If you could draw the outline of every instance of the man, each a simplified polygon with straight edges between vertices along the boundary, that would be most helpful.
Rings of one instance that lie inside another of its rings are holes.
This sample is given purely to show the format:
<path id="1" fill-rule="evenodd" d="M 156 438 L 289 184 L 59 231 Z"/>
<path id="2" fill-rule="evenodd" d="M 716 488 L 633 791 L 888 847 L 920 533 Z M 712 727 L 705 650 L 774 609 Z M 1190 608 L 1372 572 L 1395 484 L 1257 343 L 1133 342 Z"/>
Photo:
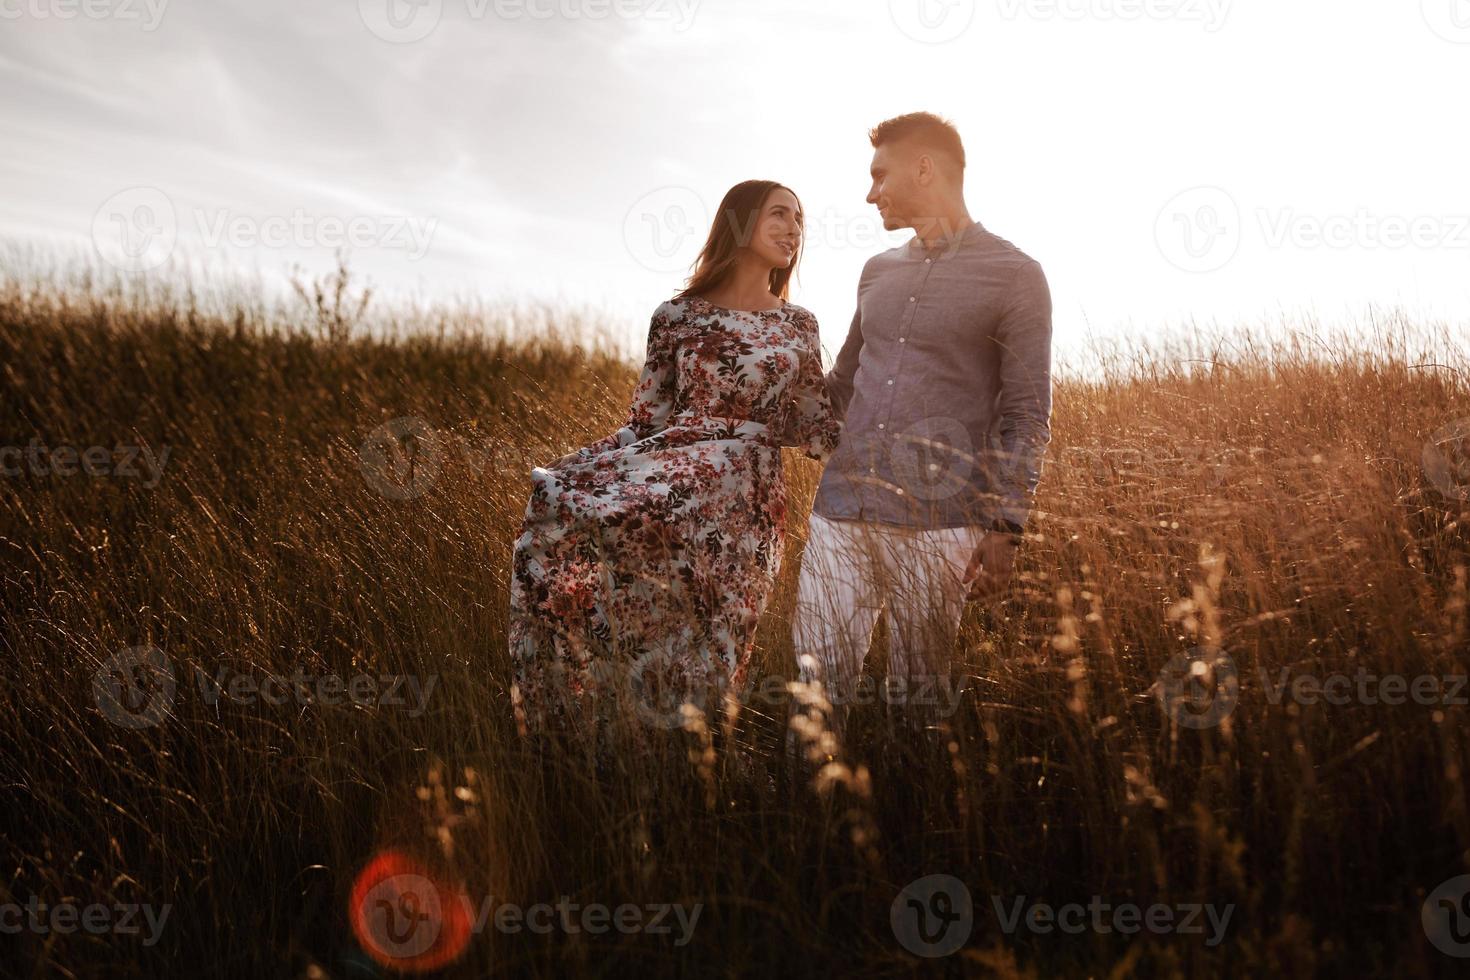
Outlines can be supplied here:
<path id="1" fill-rule="evenodd" d="M 877 206 L 889 231 L 911 227 L 916 238 L 868 260 L 860 278 L 857 307 L 848 336 L 826 381 L 845 432 L 819 483 L 799 580 L 792 634 L 803 681 L 821 681 L 837 710 L 828 723 L 840 733 L 845 704 L 854 696 L 877 617 L 885 608 L 890 635 L 889 700 L 947 696 L 952 647 L 966 601 L 994 596 L 1007 584 L 1050 439 L 1051 300 L 1040 264 L 969 217 L 963 194 L 965 151 L 953 124 L 926 112 L 888 119 L 870 132 L 872 186 L 866 201 Z"/>

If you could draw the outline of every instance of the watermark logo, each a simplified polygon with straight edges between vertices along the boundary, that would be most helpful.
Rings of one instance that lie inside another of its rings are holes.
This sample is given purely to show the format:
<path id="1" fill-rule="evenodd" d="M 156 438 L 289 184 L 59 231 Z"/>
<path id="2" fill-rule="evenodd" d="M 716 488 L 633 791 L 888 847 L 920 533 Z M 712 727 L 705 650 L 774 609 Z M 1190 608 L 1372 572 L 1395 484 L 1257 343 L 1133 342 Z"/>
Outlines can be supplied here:
<path id="1" fill-rule="evenodd" d="M 1470 0 L 1421 0 L 1421 12 L 1426 22 L 1434 33 L 1443 39 L 1458 44 L 1470 44 Z"/>
<path id="2" fill-rule="evenodd" d="M 1470 249 L 1470 214 L 1380 214 L 1365 208 L 1339 213 L 1303 213 L 1291 206 L 1257 207 L 1247 221 L 1233 196 L 1219 187 L 1201 187 L 1182 192 L 1165 205 L 1156 220 L 1155 235 L 1159 250 L 1166 260 L 1184 271 L 1200 273 L 1218 271 L 1234 259 L 1248 231 L 1268 249 L 1417 250 Z"/>
<path id="3" fill-rule="evenodd" d="M 440 969 L 459 958 L 468 946 L 471 933 L 467 896 L 459 888 L 439 882 L 426 866 L 400 850 L 387 850 L 374 857 L 357 876 L 349 900 L 348 915 L 355 937 L 364 950 L 381 965 L 404 972 L 425 972 Z"/>
<path id="4" fill-rule="evenodd" d="M 170 714 L 175 700 L 177 683 L 172 662 L 163 651 L 151 646 L 138 646 L 122 650 L 103 663 L 93 677 L 94 700 L 105 719 L 118 726 L 129 729 L 141 729 L 156 726 Z"/>
<path id="5" fill-rule="evenodd" d="M 68 902 L 49 904 L 32 895 L 24 905 L 13 902 L 0 904 L 0 934 L 14 935 L 27 932 L 37 935 L 69 935 L 79 931 L 92 935 L 143 935 L 142 946 L 151 947 L 158 943 L 173 906 L 169 904 L 162 905 L 119 903 L 114 904 L 94 903 L 84 905 Z"/>
<path id="6" fill-rule="evenodd" d="M 395 500 L 410 500 L 421 496 L 433 486 L 439 477 L 443 463 L 440 440 L 435 430 L 420 416 L 406 416 L 393 419 L 373 429 L 359 446 L 359 467 L 366 481 L 381 494 Z"/>
<path id="7" fill-rule="evenodd" d="M 184 222 L 170 197 L 157 187 L 132 187 L 111 196 L 94 213 L 91 238 L 98 253 L 107 263 L 130 273 L 149 271 L 166 263 L 179 243 L 181 229 L 190 230 L 205 249 L 233 248 L 384 249 L 406 252 L 409 261 L 418 261 L 428 253 L 439 223 L 436 217 L 425 219 L 389 214 L 356 214 L 346 215 L 314 213 L 298 206 L 288 214 L 260 215 L 236 213 L 227 208 L 196 208 L 186 214 Z"/>
<path id="8" fill-rule="evenodd" d="M 675 32 L 683 33 L 693 25 L 700 0 L 464 0 L 464 15 L 470 22 L 479 22 L 492 18 L 502 21 L 522 21 L 636 19 L 671 23 Z M 423 40 L 435 31 L 443 19 L 443 0 L 359 0 L 359 12 L 362 22 L 372 34 L 389 43 L 406 44 Z"/>
<path id="9" fill-rule="evenodd" d="M 913 40 L 928 44 L 940 44 L 955 40 L 971 28 L 976 15 L 976 0 L 889 0 L 890 14 L 895 26 L 904 34 Z"/>
<path id="10" fill-rule="evenodd" d="M 1225 938 L 1235 906 L 1197 903 L 1139 905 L 1131 902 L 1114 902 L 1101 895 L 1092 895 L 1087 902 L 1073 902 L 1057 905 L 1023 896 L 992 895 L 988 898 L 997 924 L 1007 936 L 1022 930 L 1043 936 L 1055 933 L 1078 935 L 1089 931 L 1100 935 L 1149 933 L 1203 936 L 1205 947 L 1217 947 Z M 896 937 L 905 949 L 921 957 L 942 957 L 954 953 L 967 942 L 974 925 L 973 899 L 966 885 L 954 876 L 939 874 L 917 879 L 902 890 L 890 909 L 890 919 Z"/>
<path id="11" fill-rule="evenodd" d="M 70 21 L 82 18 L 95 21 L 108 20 L 139 22 L 143 32 L 154 32 L 159 27 L 170 0 L 0 0 L 0 21 L 14 21 L 23 19 Z"/>
<path id="12" fill-rule="evenodd" d="M 1231 195 L 1220 187 L 1202 186 L 1184 191 L 1172 198 L 1159 212 L 1155 226 L 1155 239 L 1161 254 L 1174 266 L 1186 272 L 1201 273 L 1217 271 L 1230 262 L 1238 251 L 1242 237 L 1242 224 L 1239 206 Z"/>
<path id="13" fill-rule="evenodd" d="M 1233 485 L 1237 474 L 1256 465 L 1256 457 L 1265 451 L 1262 447 L 1235 447 L 1217 442 L 1192 441 L 1168 445 L 1154 443 L 1134 446 L 1122 445 L 1099 448 L 1088 446 L 1053 447 L 1048 449 L 1048 467 L 1055 470 L 1054 478 L 1062 485 L 1087 481 L 1114 484 L 1121 480 L 1171 478 L 1214 491 Z"/>
<path id="14" fill-rule="evenodd" d="M 137 186 L 119 192 L 106 200 L 95 212 L 92 225 L 92 239 L 99 256 L 109 264 L 130 273 L 144 272 L 159 267 L 168 260 L 177 242 L 178 232 L 177 216 L 172 202 L 164 192 L 155 187 Z"/>
<path id="15" fill-rule="evenodd" d="M 1155 903 L 1145 906 L 1129 902 L 1117 903 L 1106 900 L 1102 895 L 1093 895 L 1086 904 L 1075 902 L 1060 905 L 1028 900 L 1027 896 L 1016 896 L 1008 901 L 1004 896 L 991 895 L 991 904 L 1003 932 L 1010 936 L 1021 929 L 1044 936 L 1056 932 L 1073 935 L 1091 932 L 1102 935 L 1117 933 L 1129 935 L 1145 932 L 1160 935 L 1205 935 L 1204 946 L 1214 948 L 1224 940 L 1235 906 L 1194 903 L 1171 904 Z"/>
<path id="16" fill-rule="evenodd" d="M 1219 726 L 1236 708 L 1240 692 L 1238 672 L 1232 657 L 1222 651 L 1203 647 L 1197 647 L 1172 658 L 1159 674 L 1156 684 L 1157 695 L 1161 709 L 1172 722 L 1184 728 L 1203 729 Z"/>
<path id="17" fill-rule="evenodd" d="M 349 216 L 313 213 L 298 207 L 288 214 L 264 215 L 238 214 L 227 209 L 193 210 L 195 226 L 205 247 L 212 249 L 227 246 L 239 249 L 264 248 L 383 249 L 405 252 L 409 262 L 420 261 L 428 252 L 438 225 L 438 218 L 418 219 L 402 215 L 376 214 L 354 214 Z"/>
<path id="18" fill-rule="evenodd" d="M 144 489 L 154 489 L 161 481 L 163 469 L 172 451 L 172 447 L 165 447 L 156 455 L 151 446 L 122 444 L 111 446 L 43 445 L 38 438 L 32 438 L 26 446 L 0 446 L 0 476 L 17 477 L 24 473 L 44 477 L 56 476 L 67 477 L 82 473 L 91 477 L 112 477 L 138 480 Z"/>
<path id="19" fill-rule="evenodd" d="M 1288 207 L 1274 210 L 1258 209 L 1257 216 L 1264 243 L 1273 250 L 1291 246 L 1299 249 L 1328 248 L 1399 249 L 1410 247 L 1417 249 L 1462 248 L 1470 247 L 1470 216 L 1434 215 L 1381 215 L 1362 208 L 1351 214 L 1319 215 L 1301 214 Z"/>
<path id="20" fill-rule="evenodd" d="M 691 266 L 710 224 L 709 212 L 702 198 L 689 187 L 670 186 L 655 190 L 643 196 L 632 206 L 625 217 L 623 230 L 625 245 L 635 261 L 650 271 L 662 274 L 673 273 Z"/>
<path id="21" fill-rule="evenodd" d="M 683 725 L 683 705 L 689 704 L 702 710 L 709 710 L 711 697 L 718 692 L 718 684 L 709 677 L 709 671 L 698 664 L 683 664 L 677 653 L 676 639 L 682 639 L 683 649 L 688 649 L 690 640 L 688 627 L 683 627 L 678 638 L 670 637 L 668 642 L 640 654 L 628 667 L 626 679 L 632 707 L 639 720 L 653 728 L 672 729 Z"/>
<path id="22" fill-rule="evenodd" d="M 312 674 L 298 667 L 291 673 L 241 672 L 224 665 L 211 674 L 198 665 L 194 668 L 195 685 L 203 702 L 217 708 L 221 699 L 241 705 L 334 705 L 349 704 L 359 707 L 402 707 L 410 717 L 422 717 L 438 680 L 438 675 L 381 674 Z M 171 714 L 179 693 L 174 661 L 162 651 L 149 645 L 123 649 L 103 664 L 93 677 L 94 701 L 105 718 L 120 727 L 138 729 L 156 726 Z"/>
<path id="23" fill-rule="evenodd" d="M 946 500 L 970 486 L 975 458 L 973 444 L 966 426 L 958 420 L 947 416 L 926 416 L 904 431 L 895 434 L 889 446 L 890 459 L 895 478 L 903 491 L 921 500 L 932 501 Z"/>
<path id="24" fill-rule="evenodd" d="M 1452 422 L 1433 433 L 1422 448 L 1421 461 L 1425 475 L 1436 489 L 1445 497 L 1470 503 L 1470 416 Z"/>
<path id="25" fill-rule="evenodd" d="M 398 874 L 379 882 L 366 892 L 361 904 L 366 944 L 382 956 L 395 960 L 419 957 L 428 951 L 438 939 L 443 927 L 443 912 L 437 889 L 427 878 L 414 874 Z"/>
<path id="26" fill-rule="evenodd" d="M 708 713 L 726 696 L 762 708 L 772 716 L 783 714 L 813 681 L 809 671 L 803 671 L 804 680 L 793 681 L 779 675 L 749 676 L 740 686 L 724 683 L 722 677 L 702 667 L 680 667 L 666 649 L 658 649 L 641 654 L 628 668 L 626 680 L 635 714 L 650 727 L 669 729 L 681 727 L 685 721 L 683 710 L 685 703 Z M 920 710 L 940 718 L 954 717 L 968 688 L 963 676 L 958 682 L 948 674 L 893 674 L 880 678 L 865 674 L 839 682 L 822 683 L 821 694 L 831 706 L 845 708 L 874 705 Z M 598 680 L 618 681 L 611 669 L 596 663 L 592 669 Z"/>
<path id="27" fill-rule="evenodd" d="M 890 907 L 890 923 L 896 938 L 903 947 L 915 955 L 928 958 L 944 957 L 956 952 L 969 940 L 974 924 L 974 911 L 971 893 L 964 882 L 952 875 L 934 874 L 913 881 L 900 891 Z"/>
<path id="28" fill-rule="evenodd" d="M 1354 704 L 1369 706 L 1383 705 L 1396 706 L 1410 702 L 1423 706 L 1466 706 L 1470 701 L 1466 695 L 1467 675 L 1431 675 L 1375 674 L 1360 666 L 1353 677 L 1341 672 L 1322 676 L 1304 672 L 1293 677 L 1291 666 L 1280 668 L 1274 680 L 1263 665 L 1259 669 L 1261 684 L 1267 699 L 1273 706 L 1278 705 L 1289 695 L 1293 704 L 1308 706 L 1324 703 L 1335 706 Z"/>
<path id="29" fill-rule="evenodd" d="M 358 0 L 360 18 L 369 31 L 379 38 L 390 43 L 401 44 L 417 42 L 429 36 L 439 24 L 443 14 L 443 0 Z"/>
<path id="30" fill-rule="evenodd" d="M 1036 20 L 1097 21 L 1173 21 L 1202 24 L 1206 33 L 1215 33 L 1225 25 L 1233 0 L 998 0 L 1001 16 L 1010 21 L 1024 16 Z"/>
<path id="31" fill-rule="evenodd" d="M 472 937 L 490 929 L 508 936 L 525 932 L 546 936 L 558 930 L 568 935 L 618 933 L 670 936 L 675 946 L 683 947 L 691 941 L 704 904 L 654 903 L 644 905 L 573 902 L 567 894 L 555 902 L 539 902 L 525 906 L 486 897 L 476 904 L 461 886 L 444 881 L 421 862 L 399 850 L 388 850 L 373 858 L 358 875 L 349 899 L 348 913 L 356 939 L 375 961 L 398 972 L 426 972 L 441 969 L 461 957 Z"/>
<path id="32" fill-rule="evenodd" d="M 1421 909 L 1421 921 L 1427 937 L 1435 947 L 1448 956 L 1459 958 L 1470 958 L 1470 875 L 1461 875 L 1444 881 L 1426 898 Z"/>

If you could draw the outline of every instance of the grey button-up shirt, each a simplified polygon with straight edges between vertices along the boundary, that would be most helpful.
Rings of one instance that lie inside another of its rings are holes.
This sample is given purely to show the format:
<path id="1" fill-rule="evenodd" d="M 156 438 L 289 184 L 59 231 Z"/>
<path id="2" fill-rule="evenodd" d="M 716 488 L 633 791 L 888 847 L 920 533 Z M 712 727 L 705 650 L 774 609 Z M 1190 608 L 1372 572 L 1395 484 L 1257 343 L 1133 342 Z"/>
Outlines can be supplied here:
<path id="1" fill-rule="evenodd" d="M 1038 262 L 976 222 L 929 252 L 919 238 L 868 259 L 860 279 L 857 309 L 847 337 L 826 380 L 836 412 L 845 419 L 841 442 L 828 462 L 815 499 L 814 512 L 831 519 L 857 519 L 926 528 L 987 524 L 996 519 L 1026 523 L 1050 436 L 1052 311 L 1048 284 Z"/>

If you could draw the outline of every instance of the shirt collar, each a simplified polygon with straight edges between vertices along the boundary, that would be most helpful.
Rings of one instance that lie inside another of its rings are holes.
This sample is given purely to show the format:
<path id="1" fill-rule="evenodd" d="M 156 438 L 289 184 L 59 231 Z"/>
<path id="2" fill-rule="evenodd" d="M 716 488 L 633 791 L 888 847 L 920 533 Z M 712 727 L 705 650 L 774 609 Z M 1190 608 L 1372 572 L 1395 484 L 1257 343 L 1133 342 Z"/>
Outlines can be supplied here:
<path id="1" fill-rule="evenodd" d="M 980 221 L 975 220 L 968 227 L 948 239 L 942 240 L 933 251 L 949 255 L 960 245 L 974 240 L 984 229 Z M 911 254 L 922 254 L 926 253 L 920 238 L 916 233 L 909 243 L 908 247 Z"/>

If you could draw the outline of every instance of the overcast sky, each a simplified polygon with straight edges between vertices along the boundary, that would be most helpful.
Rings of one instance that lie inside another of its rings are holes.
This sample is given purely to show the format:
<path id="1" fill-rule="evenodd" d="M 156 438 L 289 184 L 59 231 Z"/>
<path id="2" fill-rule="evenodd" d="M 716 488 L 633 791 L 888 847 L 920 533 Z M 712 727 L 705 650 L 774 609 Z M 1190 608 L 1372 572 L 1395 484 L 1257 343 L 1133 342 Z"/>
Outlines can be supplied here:
<path id="1" fill-rule="evenodd" d="M 352 265 L 386 289 L 430 298 L 536 296 L 599 304 L 640 344 L 651 311 L 678 288 L 722 194 L 740 179 L 769 176 L 795 188 L 808 214 L 808 249 L 794 298 L 817 313 L 829 359 L 843 341 L 864 259 L 909 237 L 885 233 L 867 203 L 870 126 L 892 115 L 927 108 L 957 122 L 970 155 L 966 197 L 973 216 L 1041 261 L 1052 284 L 1058 344 L 1073 345 L 1087 332 L 1143 334 L 1180 321 L 1255 322 L 1312 310 L 1326 322 L 1359 318 L 1371 303 L 1470 322 L 1470 134 L 1463 103 L 1470 86 L 1470 0 L 629 0 L 0 0 L 0 236 L 85 250 L 133 270 L 186 259 L 283 276 L 294 262 L 326 270 L 338 241 L 351 237 Z"/>

